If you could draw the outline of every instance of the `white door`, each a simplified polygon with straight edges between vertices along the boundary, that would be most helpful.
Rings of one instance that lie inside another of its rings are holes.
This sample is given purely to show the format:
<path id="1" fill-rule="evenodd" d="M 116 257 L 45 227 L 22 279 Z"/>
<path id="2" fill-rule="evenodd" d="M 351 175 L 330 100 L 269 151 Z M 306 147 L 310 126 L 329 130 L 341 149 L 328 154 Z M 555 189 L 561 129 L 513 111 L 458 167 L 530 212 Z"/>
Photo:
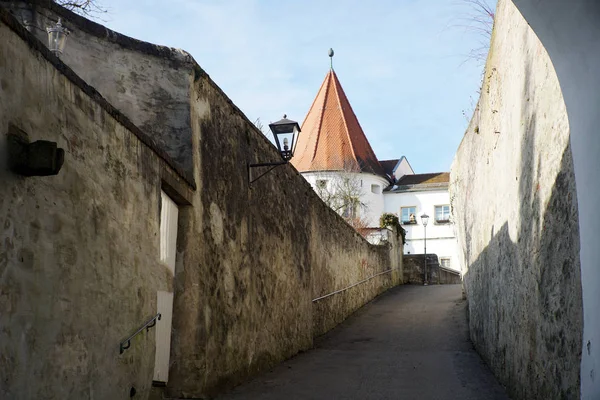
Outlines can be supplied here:
<path id="1" fill-rule="evenodd" d="M 165 291 L 157 291 L 157 312 L 161 314 L 161 319 L 157 322 L 156 329 L 156 342 L 155 365 L 153 381 L 166 383 L 168 379 L 170 355 L 173 303 L 173 293 Z M 175 270 L 178 216 L 178 209 L 177 205 L 165 192 L 161 191 L 160 246 L 160 261 L 167 265 L 173 276 Z"/>
<path id="2" fill-rule="evenodd" d="M 157 382 L 162 382 L 166 383 L 168 380 L 170 353 L 171 333 L 172 323 L 173 293 L 164 291 L 157 291 L 157 311 L 161 314 L 161 318 L 156 325 L 156 342 L 155 365 L 153 380 Z"/>

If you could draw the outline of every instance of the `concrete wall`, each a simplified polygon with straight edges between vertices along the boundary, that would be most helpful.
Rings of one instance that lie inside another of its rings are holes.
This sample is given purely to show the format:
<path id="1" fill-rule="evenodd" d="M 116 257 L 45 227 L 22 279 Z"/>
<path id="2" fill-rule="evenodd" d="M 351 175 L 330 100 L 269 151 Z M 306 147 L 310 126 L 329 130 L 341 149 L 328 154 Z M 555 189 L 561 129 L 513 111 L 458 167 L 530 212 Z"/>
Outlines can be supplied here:
<path id="1" fill-rule="evenodd" d="M 450 258 L 450 268 L 460 271 L 460 264 L 458 260 L 457 245 L 453 225 L 448 223 L 442 224 L 435 223 L 435 205 L 450 205 L 450 200 L 449 195 L 447 190 L 432 190 L 430 191 L 386 192 L 384 196 L 385 204 L 385 212 L 394 213 L 401 217 L 401 207 L 416 207 L 417 224 L 412 225 L 408 224 L 402 225 L 406 230 L 406 244 L 404 248 L 404 253 L 409 254 L 423 254 L 424 250 L 424 239 L 425 231 L 420 216 L 425 213 L 430 216 L 429 222 L 427 228 L 427 252 L 446 258 Z"/>
<path id="2" fill-rule="evenodd" d="M 533 0 L 515 0 L 514 2 L 546 48 L 556 70 L 566 105 L 571 132 L 571 141 L 576 184 L 578 188 L 577 201 L 579 214 L 581 277 L 583 305 L 583 326 L 581 369 L 581 399 L 600 399 L 600 380 L 597 375 L 600 364 L 600 315 L 597 311 L 600 303 L 600 269 L 597 264 L 600 259 L 600 217 L 597 212 L 597 207 L 600 202 L 600 187 L 597 183 L 597 176 L 600 169 L 600 136 L 597 128 L 600 124 L 600 97 L 597 89 L 600 85 L 600 76 L 597 72 L 600 65 L 600 26 L 597 22 L 600 17 L 600 3 L 592 0 L 575 0 L 567 2 L 560 0 L 551 0 L 540 2 Z"/>
<path id="3" fill-rule="evenodd" d="M 65 164 L 57 176 L 24 178 L 0 168 L 0 185 L 8 196 L 0 196 L 0 366 L 0 398 L 129 398 L 130 388 L 137 388 L 136 398 L 148 398 L 154 365 L 154 331 L 140 335 L 122 356 L 117 345 L 156 312 L 156 291 L 163 290 L 175 292 L 171 346 L 171 366 L 166 391 L 172 397 L 199 397 L 216 393 L 312 345 L 313 336 L 325 332 L 369 300 L 400 281 L 401 247 L 370 245 L 317 197 L 309 185 L 290 164 L 279 168 L 252 185 L 248 186 L 246 162 L 277 160 L 278 155 L 274 148 L 197 65 L 188 68 L 190 139 L 193 173 L 191 177 L 142 131 L 30 36 L 10 15 L 0 8 L 0 148 L 4 161 L 7 126 L 11 122 L 30 134 L 30 138 L 56 141 L 65 151 Z M 175 275 L 159 262 L 160 188 L 168 192 L 180 205 Z M 361 285 L 313 304 L 313 299 L 382 272 L 386 272 Z M 128 57 L 146 63 L 147 53 L 130 46 Z M 173 68 L 186 69 L 187 61 L 170 58 Z"/>
<path id="4" fill-rule="evenodd" d="M 469 304 L 470 327 L 473 343 L 515 399 L 579 398 L 582 321 L 582 309 L 577 198 L 567 115 L 559 84 L 548 53 L 511 1 L 501 0 L 498 5 L 495 26 L 479 104 L 452 165 L 450 194 L 463 264 L 464 285 Z"/>

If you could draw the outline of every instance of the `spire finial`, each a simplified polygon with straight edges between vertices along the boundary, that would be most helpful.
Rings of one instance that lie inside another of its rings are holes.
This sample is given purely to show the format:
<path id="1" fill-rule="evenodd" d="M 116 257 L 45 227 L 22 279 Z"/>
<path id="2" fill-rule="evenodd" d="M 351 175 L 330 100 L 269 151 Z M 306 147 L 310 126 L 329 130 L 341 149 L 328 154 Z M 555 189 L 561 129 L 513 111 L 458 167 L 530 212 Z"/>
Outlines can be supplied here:
<path id="1" fill-rule="evenodd" d="M 333 61 L 334 51 L 331 47 L 328 52 L 328 54 L 330 58 L 330 68 L 333 69 L 333 64 L 332 66 Z"/>

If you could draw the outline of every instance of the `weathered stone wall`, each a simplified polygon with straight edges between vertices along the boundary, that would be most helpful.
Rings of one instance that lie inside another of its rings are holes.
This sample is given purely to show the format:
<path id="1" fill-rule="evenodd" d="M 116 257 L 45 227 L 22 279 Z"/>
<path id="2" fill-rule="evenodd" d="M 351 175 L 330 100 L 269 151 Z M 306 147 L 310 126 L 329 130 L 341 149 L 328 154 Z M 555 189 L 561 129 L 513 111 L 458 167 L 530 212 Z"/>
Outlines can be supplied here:
<path id="1" fill-rule="evenodd" d="M 556 70 L 569 118 L 570 142 L 577 188 L 577 203 L 579 218 L 579 256 L 581 267 L 581 286 L 583 309 L 582 355 L 580 369 L 582 399 L 600 399 L 600 381 L 597 377 L 600 358 L 600 315 L 597 311 L 600 303 L 600 269 L 597 264 L 600 259 L 600 216 L 597 211 L 600 200 L 600 185 L 596 184 L 600 165 L 600 136 L 597 131 L 600 124 L 600 97 L 597 89 L 600 85 L 600 76 L 597 72 L 600 65 L 600 26 L 597 22 L 600 18 L 600 2 L 585 0 L 549 0 L 541 2 L 534 0 L 513 0 L 515 4 L 544 45 Z"/>
<path id="2" fill-rule="evenodd" d="M 194 63 L 192 57 L 184 51 L 147 43 L 119 34 L 69 11 L 48 0 L 30 0 L 24 1 L 0 0 L 0 5 L 8 9 L 43 43 L 47 43 L 46 27 L 54 26 L 58 18 L 62 17 L 62 24 L 70 30 L 65 51 L 60 57 L 67 65 L 140 128 L 149 135 L 183 168 L 192 173 L 192 164 L 189 97 L 190 89 L 190 71 Z"/>
<path id="3" fill-rule="evenodd" d="M 125 353 L 119 356 L 118 343 L 156 313 L 156 290 L 174 291 L 174 303 L 170 373 L 166 391 L 171 396 L 199 397 L 216 393 L 312 345 L 313 335 L 325 332 L 376 295 L 399 282 L 397 268 L 401 268 L 401 246 L 371 246 L 320 200 L 292 165 L 281 166 L 249 187 L 246 163 L 279 159 L 275 149 L 196 64 L 187 69 L 189 81 L 189 132 L 193 171 L 180 169 L 158 145 L 30 36 L 10 15 L 0 8 L 0 149 L 4 162 L 7 126 L 10 122 L 29 133 L 31 139 L 55 140 L 65 151 L 65 163 L 58 176 L 23 178 L 0 167 L 0 398 L 129 398 L 130 388 L 135 386 L 138 398 L 148 398 L 154 365 L 154 330 L 140 334 Z M 180 201 L 175 277 L 159 261 L 160 188 Z M 314 305 L 312 299 L 392 268 L 393 270 Z M 183 69 L 185 65 L 172 58 L 174 68 Z"/>
<path id="4" fill-rule="evenodd" d="M 439 275 L 439 283 L 442 284 L 462 284 L 462 280 L 459 272 L 452 271 L 441 268 L 440 268 L 436 271 Z"/>
<path id="5" fill-rule="evenodd" d="M 172 368 L 169 394 L 173 396 L 197 396 L 203 393 L 212 394 L 243 381 L 247 377 L 310 347 L 314 335 L 324 333 L 381 292 L 398 283 L 397 273 L 379 277 L 317 306 L 312 305 L 312 299 L 363 279 L 371 272 L 399 268 L 398 257 L 402 247 L 373 246 L 368 243 L 319 199 L 310 186 L 291 165 L 282 166 L 249 186 L 246 163 L 277 161 L 279 156 L 275 149 L 210 80 L 204 73 L 195 76 L 192 94 L 192 127 L 197 148 L 195 163 L 198 186 L 192 215 L 183 218 L 182 267 L 176 273 L 176 287 Z M 252 169 L 251 173 L 255 176 L 265 171 Z"/>
<path id="6" fill-rule="evenodd" d="M 329 207 L 314 207 L 312 214 L 313 223 L 310 237 L 312 274 L 312 295 L 315 300 L 341 289 L 349 288 L 342 292 L 313 302 L 313 335 L 317 336 L 325 333 L 341 322 L 350 314 L 387 289 L 402 283 L 402 239 L 393 234 L 388 237 L 389 243 L 381 246 L 366 246 L 362 236 L 338 223 L 338 214 L 329 212 Z M 352 286 L 359 282 L 364 282 L 359 285 Z"/>
<path id="7" fill-rule="evenodd" d="M 558 80 L 548 55 L 536 36 L 510 1 L 501 0 L 498 5 L 493 36 L 478 107 L 452 164 L 450 194 L 463 261 L 464 285 L 469 304 L 471 337 L 476 347 L 515 399 L 579 398 L 582 316 L 577 201 L 567 115 Z"/>
<path id="8" fill-rule="evenodd" d="M 458 271 L 450 271 L 440 267 L 438 256 L 434 254 L 427 254 L 427 284 L 458 284 L 462 282 L 460 274 Z M 404 283 L 415 284 L 423 284 L 425 276 L 424 275 L 425 264 L 424 255 L 418 255 L 404 255 L 403 260 L 403 279 Z"/>
<path id="9" fill-rule="evenodd" d="M 131 386 L 142 392 L 149 390 L 154 362 L 154 331 L 137 337 L 129 351 L 119 357 L 119 342 L 156 313 L 156 290 L 168 290 L 168 270 L 158 261 L 159 202 L 161 179 L 168 179 L 175 187 L 180 180 L 159 156 L 124 127 L 127 119 L 102 106 L 100 97 L 93 98 L 93 89 L 76 85 L 46 60 L 33 46 L 14 33 L 5 23 L 10 20 L 3 14 L 0 29 L 0 181 L 0 395 L 4 399 L 47 398 L 128 398 Z M 57 142 L 66 152 L 64 165 L 58 176 L 25 178 L 6 171 L 6 135 L 9 122 L 27 132 L 32 141 L 43 139 Z"/>

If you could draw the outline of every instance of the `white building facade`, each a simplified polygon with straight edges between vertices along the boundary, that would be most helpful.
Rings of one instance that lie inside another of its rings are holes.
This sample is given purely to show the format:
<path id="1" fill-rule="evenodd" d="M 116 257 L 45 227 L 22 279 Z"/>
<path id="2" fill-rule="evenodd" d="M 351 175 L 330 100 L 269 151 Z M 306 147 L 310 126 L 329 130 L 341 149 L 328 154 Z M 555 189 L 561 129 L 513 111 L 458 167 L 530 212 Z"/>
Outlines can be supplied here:
<path id="1" fill-rule="evenodd" d="M 426 244 L 427 254 L 436 254 L 442 267 L 460 272 L 457 243 L 453 227 L 448 186 L 448 173 L 424 174 L 409 173 L 401 176 L 394 185 L 390 185 L 388 179 L 369 173 L 355 173 L 336 171 L 303 172 L 302 174 L 317 193 L 322 193 L 324 188 L 328 193 L 334 193 L 341 174 L 350 175 L 355 185 L 360 186 L 360 202 L 365 207 L 358 207 L 350 212 L 343 208 L 335 210 L 345 217 L 360 217 L 365 219 L 370 227 L 379 227 L 380 216 L 384 213 L 392 213 L 398 216 L 406 233 L 406 243 L 403 254 L 424 254 Z M 425 214 L 429 216 L 428 223 L 425 228 L 422 217 Z"/>
<path id="2" fill-rule="evenodd" d="M 398 215 L 406 232 L 406 242 L 404 254 L 424 254 L 426 244 L 427 254 L 437 254 L 441 266 L 451 270 L 460 271 L 460 265 L 458 259 L 458 248 L 453 226 L 448 188 L 448 183 L 417 184 L 403 186 L 397 185 L 384 193 L 385 212 Z M 429 216 L 426 228 L 421 217 L 424 213 Z M 415 177 L 433 174 L 422 174 Z"/>
<path id="3" fill-rule="evenodd" d="M 380 217 L 385 208 L 385 200 L 384 191 L 389 185 L 389 181 L 381 176 L 369 173 L 361 173 L 334 171 L 318 171 L 314 172 L 303 172 L 302 175 L 311 185 L 315 191 L 323 197 L 322 193 L 335 194 L 337 187 L 344 184 L 340 180 L 351 180 L 351 184 L 359 195 L 358 202 L 359 205 L 349 209 L 343 206 L 339 209 L 330 201 L 325 201 L 341 215 L 345 217 L 359 217 L 364 219 L 368 226 L 373 227 L 378 227 Z"/>

